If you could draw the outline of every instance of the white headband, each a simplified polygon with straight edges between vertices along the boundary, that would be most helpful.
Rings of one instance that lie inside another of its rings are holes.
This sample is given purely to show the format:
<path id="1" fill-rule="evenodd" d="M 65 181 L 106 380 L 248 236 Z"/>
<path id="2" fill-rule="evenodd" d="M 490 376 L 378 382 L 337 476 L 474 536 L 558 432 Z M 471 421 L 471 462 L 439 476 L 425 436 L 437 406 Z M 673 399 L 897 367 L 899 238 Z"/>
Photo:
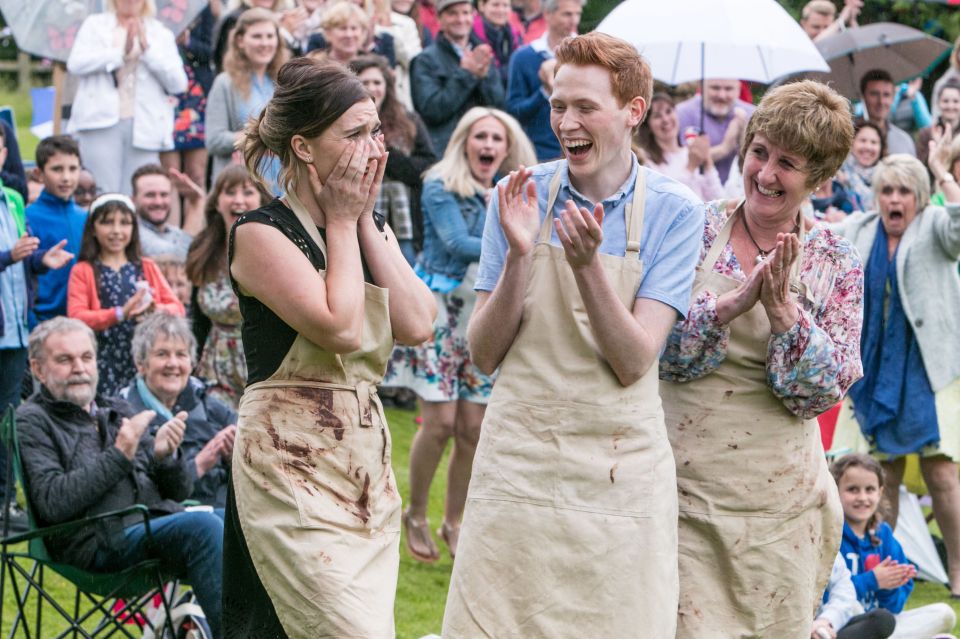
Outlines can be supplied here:
<path id="1" fill-rule="evenodd" d="M 131 212 L 135 212 L 136 208 L 131 199 L 124 195 L 119 193 L 108 193 L 98 197 L 91 205 L 89 210 L 91 214 L 104 205 L 111 202 L 117 202 L 128 208 Z"/>

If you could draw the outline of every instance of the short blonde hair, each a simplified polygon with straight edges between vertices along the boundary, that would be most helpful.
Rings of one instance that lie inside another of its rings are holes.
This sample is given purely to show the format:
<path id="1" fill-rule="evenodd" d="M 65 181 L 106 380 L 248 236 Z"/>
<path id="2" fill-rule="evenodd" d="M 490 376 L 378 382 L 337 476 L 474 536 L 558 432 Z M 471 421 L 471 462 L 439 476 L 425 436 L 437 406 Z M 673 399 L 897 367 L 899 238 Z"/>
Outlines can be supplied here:
<path id="1" fill-rule="evenodd" d="M 155 17 L 157 12 L 154 0 L 145 0 L 141 10 L 141 17 L 145 18 L 148 17 Z M 108 12 L 116 13 L 116 0 L 106 0 L 105 7 Z"/>
<path id="2" fill-rule="evenodd" d="M 749 121 L 740 154 L 741 164 L 748 148 L 757 134 L 761 134 L 774 144 L 791 153 L 797 154 L 807 162 L 807 176 L 806 187 L 813 188 L 835 174 L 849 154 L 854 136 L 854 130 L 849 101 L 824 84 L 809 79 L 799 82 L 783 85 L 767 93 Z"/>
<path id="3" fill-rule="evenodd" d="M 517 120 L 503 111 L 485 107 L 473 107 L 462 116 L 452 134 L 441 160 L 425 173 L 425 179 L 439 179 L 443 182 L 445 190 L 466 198 L 483 191 L 485 187 L 474 178 L 470 170 L 465 148 L 470 129 L 477 122 L 486 117 L 494 117 L 506 128 L 508 146 L 507 154 L 498 172 L 502 174 L 517 169 L 520 165 L 531 166 L 537 162 L 533 147 Z"/>
<path id="4" fill-rule="evenodd" d="M 894 154 L 886 157 L 878 163 L 873 175 L 873 192 L 877 199 L 885 187 L 890 186 L 897 187 L 904 186 L 912 190 L 916 198 L 917 212 L 921 211 L 929 204 L 930 194 L 930 184 L 927 170 L 921 161 L 909 154 Z"/>
<path id="5" fill-rule="evenodd" d="M 368 33 L 370 29 L 370 16 L 361 8 L 352 2 L 346 1 L 342 1 L 334 4 L 325 10 L 321 22 L 321 28 L 325 30 L 344 26 L 352 20 L 357 21 Z"/>
<path id="6" fill-rule="evenodd" d="M 807 20 L 811 14 L 818 14 L 833 20 L 836 16 L 837 12 L 836 7 L 830 0 L 810 0 L 803 8 L 801 14 L 801 21 Z"/>

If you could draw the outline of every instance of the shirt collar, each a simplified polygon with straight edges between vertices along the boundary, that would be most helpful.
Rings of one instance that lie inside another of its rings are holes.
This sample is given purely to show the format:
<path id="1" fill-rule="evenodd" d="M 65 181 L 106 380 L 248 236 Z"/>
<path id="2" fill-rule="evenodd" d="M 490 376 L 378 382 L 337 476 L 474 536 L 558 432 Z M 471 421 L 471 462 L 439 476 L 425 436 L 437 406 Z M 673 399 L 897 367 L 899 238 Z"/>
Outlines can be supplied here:
<path id="1" fill-rule="evenodd" d="M 605 198 L 602 203 L 606 205 L 618 205 L 622 199 L 632 192 L 636 181 L 639 168 L 639 163 L 633 153 L 631 153 L 631 171 L 627 178 L 613 194 Z M 571 195 L 582 202 L 595 204 L 573 187 L 569 180 L 568 163 L 564 161 L 560 169 L 561 173 L 560 178 L 560 190 L 565 190 Z"/>
<path id="2" fill-rule="evenodd" d="M 550 50 L 548 45 L 549 31 L 545 31 L 542 36 L 530 42 L 531 48 L 536 52 L 541 54 L 545 53 L 550 56 L 550 58 L 554 57 L 554 53 Z"/>

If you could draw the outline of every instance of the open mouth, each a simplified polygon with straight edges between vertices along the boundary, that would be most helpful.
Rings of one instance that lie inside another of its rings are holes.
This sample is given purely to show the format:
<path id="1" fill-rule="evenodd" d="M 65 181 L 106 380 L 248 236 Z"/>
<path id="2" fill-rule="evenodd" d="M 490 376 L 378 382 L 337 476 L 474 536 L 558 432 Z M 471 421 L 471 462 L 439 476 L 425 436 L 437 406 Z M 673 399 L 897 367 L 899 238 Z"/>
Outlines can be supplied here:
<path id="1" fill-rule="evenodd" d="M 478 157 L 478 161 L 483 168 L 488 168 L 492 167 L 495 161 L 495 155 L 486 153 L 481 153 Z"/>
<path id="2" fill-rule="evenodd" d="M 589 152 L 592 149 L 593 143 L 585 140 L 567 141 L 564 148 L 569 159 L 580 159 L 585 157 Z"/>
<path id="3" fill-rule="evenodd" d="M 782 196 L 784 192 L 782 191 L 763 188 L 759 183 L 755 183 L 758 191 L 762 195 L 769 197 L 774 198 Z"/>
<path id="4" fill-rule="evenodd" d="M 897 210 L 893 210 L 888 213 L 888 219 L 892 221 L 902 221 L 904 218 L 904 212 Z"/>

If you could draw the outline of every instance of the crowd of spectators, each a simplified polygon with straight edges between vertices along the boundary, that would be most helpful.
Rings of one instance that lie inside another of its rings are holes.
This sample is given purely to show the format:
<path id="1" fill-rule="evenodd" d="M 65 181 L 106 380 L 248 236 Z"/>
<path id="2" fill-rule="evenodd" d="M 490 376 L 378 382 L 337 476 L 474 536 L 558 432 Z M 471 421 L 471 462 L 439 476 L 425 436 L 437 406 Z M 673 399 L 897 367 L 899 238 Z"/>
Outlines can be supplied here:
<path id="1" fill-rule="evenodd" d="M 378 202 L 406 257 L 448 310 L 456 307 L 465 326 L 490 187 L 508 168 L 561 158 L 562 150 L 550 124 L 555 48 L 564 38 L 577 33 L 585 0 L 479 0 L 476 9 L 470 0 L 274 0 L 210 1 L 190 27 L 177 36 L 156 19 L 153 0 L 106 1 L 106 10 L 84 20 L 66 65 L 77 84 L 65 133 L 41 140 L 34 158 L 22 158 L 14 129 L 0 120 L 0 407 L 17 406 L 28 493 L 38 524 L 53 524 L 142 502 L 154 512 L 153 533 L 170 540 L 164 559 L 191 582 L 217 634 L 222 520 L 238 405 L 246 379 L 238 302 L 227 270 L 229 230 L 238 217 L 282 194 L 278 160 L 265 164 L 263 187 L 246 172 L 236 146 L 250 117 L 258 114 L 272 97 L 278 70 L 290 57 L 309 56 L 339 61 L 358 75 L 377 106 L 389 159 Z M 931 93 L 932 114 L 917 80 L 900 84 L 884 69 L 870 70 L 860 80 L 853 149 L 841 169 L 818 186 L 804 207 L 810 220 L 839 224 L 876 206 L 875 172 L 887 156 L 916 156 L 933 206 L 960 201 L 960 46 Z M 664 87 L 654 95 L 633 147 L 642 164 L 682 182 L 704 201 L 742 196 L 743 137 L 754 108 L 749 90 L 736 78 L 706 78 L 702 92 L 682 100 Z M 469 422 L 462 448 L 472 450 L 483 414 L 481 401 L 437 384 L 437 372 L 411 374 L 466 347 L 460 335 L 438 349 L 396 349 L 387 384 L 413 388 L 424 403 L 424 426 L 411 462 L 416 490 L 404 522 L 414 531 L 411 553 L 426 561 L 439 556 L 425 521 L 426 498 L 436 462 L 454 431 L 454 417 Z M 59 559 L 104 571 L 146 554 L 141 523 L 124 520 L 53 546 Z M 799 23 L 815 42 L 857 25 L 862 0 L 845 0 L 840 12 L 831 0 L 810 0 Z M 459 518 L 472 452 L 448 502 L 448 517 Z M 960 584 L 960 539 L 947 539 L 953 578 Z M 12 502 L 0 514 L 14 527 L 26 525 L 24 512 Z M 214 509 L 185 513 L 179 502 L 190 497 Z M 488 395 L 492 379 L 476 377 L 474 391 Z M 938 509 L 954 518 L 960 507 L 941 498 Z M 441 532 L 453 552 L 453 526 Z M 960 537 L 960 520 L 942 529 Z M 457 402 L 480 409 L 465 416 Z M 838 561 L 837 582 L 848 577 Z M 7 474 L 0 466 L 0 493 Z"/>

